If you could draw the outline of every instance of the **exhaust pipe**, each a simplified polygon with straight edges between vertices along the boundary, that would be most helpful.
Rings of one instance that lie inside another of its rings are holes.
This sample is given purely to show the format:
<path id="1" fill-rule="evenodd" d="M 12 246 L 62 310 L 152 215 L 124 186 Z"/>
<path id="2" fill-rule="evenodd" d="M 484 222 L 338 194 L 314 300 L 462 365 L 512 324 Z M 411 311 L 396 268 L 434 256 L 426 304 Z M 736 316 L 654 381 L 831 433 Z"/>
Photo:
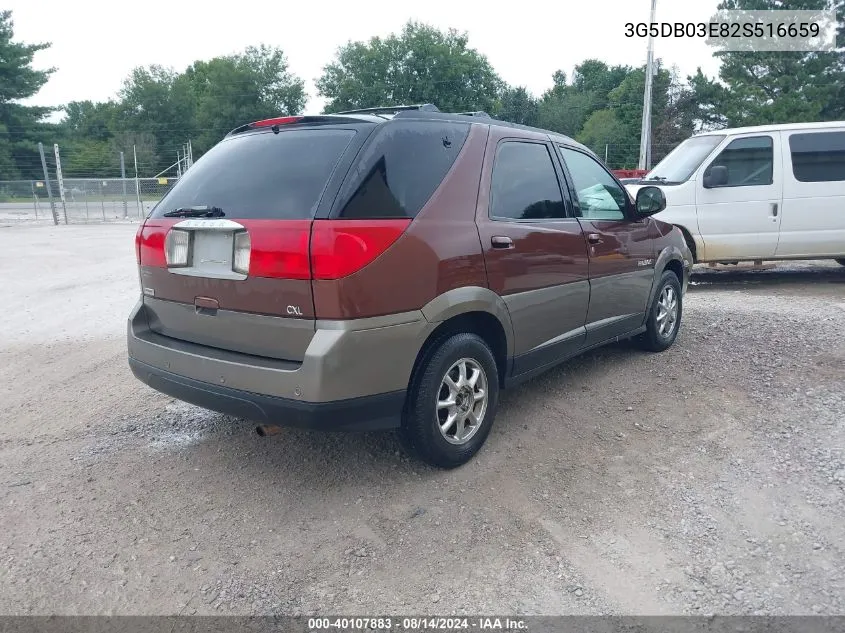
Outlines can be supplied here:
<path id="1" fill-rule="evenodd" d="M 283 428 L 279 426 L 269 425 L 260 425 L 256 427 L 256 432 L 259 436 L 264 437 L 277 434 L 282 432 Z"/>

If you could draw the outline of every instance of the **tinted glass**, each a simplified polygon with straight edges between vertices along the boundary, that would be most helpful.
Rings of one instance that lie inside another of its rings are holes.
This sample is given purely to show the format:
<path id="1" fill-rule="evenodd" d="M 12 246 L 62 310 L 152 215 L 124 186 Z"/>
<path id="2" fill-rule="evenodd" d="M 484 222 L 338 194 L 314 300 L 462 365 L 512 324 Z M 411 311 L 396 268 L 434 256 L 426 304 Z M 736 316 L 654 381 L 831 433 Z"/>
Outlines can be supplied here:
<path id="1" fill-rule="evenodd" d="M 428 122 L 399 121 L 384 124 L 356 161 L 338 196 L 340 207 L 339 218 L 396 218 L 415 217 L 436 190 L 456 159 L 469 133 L 469 124 L 449 122 Z"/>
<path id="2" fill-rule="evenodd" d="M 726 186 L 756 186 L 773 184 L 773 142 L 771 136 L 761 136 L 737 139 L 731 142 L 708 167 L 705 176 L 713 166 L 721 165 L 727 167 L 728 173 L 728 180 Z"/>
<path id="3" fill-rule="evenodd" d="M 625 216 L 624 211 L 628 201 L 628 194 L 596 160 L 584 153 L 571 149 L 560 147 L 559 149 L 571 175 L 576 193 L 581 217 L 588 219 L 611 220 L 623 220 Z"/>
<path id="4" fill-rule="evenodd" d="M 355 131 L 333 129 L 286 130 L 277 134 L 270 132 L 237 136 L 224 140 L 210 150 L 191 167 L 155 209 L 153 217 L 184 207 L 208 205 L 220 207 L 228 218 L 258 218 L 305 219 L 314 217 L 317 204 L 336 164 L 354 135 Z"/>
<path id="5" fill-rule="evenodd" d="M 845 132 L 825 132 L 817 133 L 792 134 L 789 138 L 793 171 L 796 180 L 803 182 L 820 182 L 841 181 L 845 180 Z"/>
<path id="6" fill-rule="evenodd" d="M 490 217 L 503 219 L 532 220 L 559 218 L 566 216 L 559 184 L 548 149 L 544 144 L 511 141 L 500 144 L 498 148 L 492 173 Z"/>

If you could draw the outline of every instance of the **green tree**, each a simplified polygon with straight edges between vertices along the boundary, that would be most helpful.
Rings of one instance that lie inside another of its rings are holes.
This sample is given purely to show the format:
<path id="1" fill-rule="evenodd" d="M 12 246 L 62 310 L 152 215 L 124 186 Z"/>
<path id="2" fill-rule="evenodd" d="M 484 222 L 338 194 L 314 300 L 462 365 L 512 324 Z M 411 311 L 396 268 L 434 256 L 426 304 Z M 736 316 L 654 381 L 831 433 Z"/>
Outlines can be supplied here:
<path id="1" fill-rule="evenodd" d="M 645 67 L 630 70 L 620 84 L 608 93 L 608 107 L 613 110 L 622 126 L 622 131 L 616 144 L 614 155 L 614 165 L 626 168 L 636 167 L 638 163 L 643 112 L 643 96 L 645 88 Z M 665 113 L 668 102 L 668 91 L 671 80 L 670 73 L 661 67 L 658 62 L 652 90 L 652 130 L 658 128 L 665 117 Z M 652 152 L 665 150 L 652 135 Z M 669 151 L 663 151 L 664 156 Z"/>
<path id="2" fill-rule="evenodd" d="M 718 50 L 714 53 L 721 61 L 718 81 L 706 78 L 700 71 L 690 80 L 707 115 L 706 122 L 716 126 L 732 126 L 841 119 L 845 117 L 845 53 L 841 49 L 836 52 L 796 52 L 730 51 Z M 843 45 L 843 13 L 845 9 L 845 0 L 724 0 L 718 6 L 718 10 L 746 11 L 771 10 L 819 10 L 834 7 L 840 18 L 839 45 Z"/>
<path id="3" fill-rule="evenodd" d="M 177 153 L 186 141 L 191 140 L 196 158 L 215 144 L 232 129 L 247 122 L 268 117 L 301 112 L 306 100 L 304 82 L 290 73 L 285 56 L 279 48 L 263 46 L 247 48 L 243 53 L 195 62 L 182 73 L 159 66 L 135 68 L 125 82 L 112 118 L 106 126 L 129 157 L 133 148 L 124 141 L 128 138 L 138 139 L 142 146 L 138 159 L 146 175 L 149 170 L 156 173 L 175 163 Z M 91 114 L 91 107 L 77 105 L 68 112 L 64 123 L 72 128 L 81 126 L 75 120 L 82 118 L 88 126 L 90 119 L 80 117 L 80 113 Z"/>
<path id="4" fill-rule="evenodd" d="M 652 135 L 652 165 L 656 164 L 681 142 L 689 137 L 694 133 L 702 118 L 701 108 L 693 88 L 682 80 L 677 68 L 670 70 L 665 102 L 662 110 L 653 122 Z"/>
<path id="5" fill-rule="evenodd" d="M 328 99 L 325 111 L 330 113 L 349 109 L 402 104 L 433 103 L 443 111 L 494 111 L 505 86 L 484 55 L 469 47 L 467 34 L 451 29 L 444 33 L 432 27 L 412 21 L 406 24 L 400 34 L 393 34 L 384 39 L 375 37 L 366 42 L 351 42 L 339 48 L 335 60 L 326 66 L 316 85 L 320 95 Z"/>
<path id="6" fill-rule="evenodd" d="M 619 119 L 613 110 L 604 109 L 593 112 L 585 123 L 583 128 L 578 136 L 577 140 L 591 149 L 599 156 L 603 158 L 607 149 L 608 164 L 613 165 L 623 161 L 626 154 L 627 146 L 620 147 L 620 139 L 624 139 L 627 133 L 626 126 Z"/>
<path id="7" fill-rule="evenodd" d="M 175 98 L 188 98 L 192 104 L 192 113 L 196 134 L 192 142 L 195 150 L 201 153 L 208 150 L 232 129 L 244 123 L 274 116 L 298 114 L 304 107 L 306 100 L 304 82 L 290 73 L 283 52 L 279 49 L 264 46 L 247 48 L 243 54 L 196 62 L 174 81 Z"/>
<path id="8" fill-rule="evenodd" d="M 496 118 L 514 123 L 531 126 L 536 126 L 539 119 L 539 103 L 524 87 L 508 87 L 503 91 L 496 109 L 493 114 Z"/>
<path id="9" fill-rule="evenodd" d="M 17 101 L 34 96 L 48 80 L 54 69 L 37 70 L 32 67 L 34 54 L 49 47 L 49 43 L 27 44 L 13 41 L 14 31 L 11 11 L 0 11 L 0 179 L 11 179 L 36 175 L 40 167 L 37 148 L 37 140 L 43 128 L 41 120 L 53 110 L 45 107 L 23 106 Z"/>
<path id="10" fill-rule="evenodd" d="M 589 117 L 595 110 L 592 94 L 568 90 L 558 93 L 547 91 L 541 98 L 538 110 L 539 126 L 574 138 L 580 131 Z"/>
<path id="11" fill-rule="evenodd" d="M 122 151 L 125 157 L 127 176 L 134 176 L 134 160 L 137 155 L 139 175 L 144 176 L 151 176 L 171 164 L 175 159 L 163 167 L 160 167 L 160 160 L 157 153 L 156 138 L 153 134 L 146 132 L 120 131 L 111 138 L 108 144 L 108 154 L 112 161 L 109 165 L 113 173 L 119 174 L 119 156 Z"/>
<path id="12" fill-rule="evenodd" d="M 575 68 L 572 84 L 574 90 L 580 93 L 589 93 L 593 100 L 594 106 L 598 109 L 606 107 L 610 93 L 622 83 L 631 74 L 631 68 L 627 66 L 608 66 L 605 62 L 594 59 L 587 59 Z"/>
<path id="13" fill-rule="evenodd" d="M 616 168 L 629 168 L 637 165 L 639 154 L 645 80 L 645 67 L 635 68 L 627 66 L 610 66 L 599 60 L 589 59 L 576 66 L 570 83 L 562 70 L 553 75 L 553 87 L 544 93 L 538 104 L 538 116 L 539 126 L 576 138 L 603 157 L 607 148 L 609 166 Z M 663 69 L 659 60 L 653 84 L 652 105 L 652 162 L 659 160 L 675 146 L 693 133 L 700 116 L 694 90 L 681 80 L 676 69 L 671 70 Z"/>
<path id="14" fill-rule="evenodd" d="M 115 127 L 115 119 L 118 114 L 119 104 L 112 101 L 102 102 L 94 102 L 87 100 L 70 102 L 63 107 L 65 115 L 61 127 L 68 136 L 100 141 L 107 141 L 112 137 L 112 132 Z"/>
<path id="15" fill-rule="evenodd" d="M 623 66 L 609 66 L 600 60 L 588 59 L 575 67 L 571 83 L 567 83 L 567 74 L 559 70 L 553 76 L 553 87 L 542 95 L 539 105 L 539 126 L 573 137 L 578 135 L 592 114 L 607 107 L 610 92 L 618 86 L 630 72 L 630 68 Z"/>
<path id="16" fill-rule="evenodd" d="M 119 93 L 120 103 L 114 123 L 113 133 L 117 131 L 151 134 L 155 140 L 154 144 L 159 151 L 154 167 L 154 173 L 175 162 L 175 153 L 195 130 L 194 115 L 196 107 L 192 94 L 184 82 L 179 81 L 180 74 L 171 69 L 154 65 L 149 67 L 134 69 L 125 81 L 122 89 Z"/>

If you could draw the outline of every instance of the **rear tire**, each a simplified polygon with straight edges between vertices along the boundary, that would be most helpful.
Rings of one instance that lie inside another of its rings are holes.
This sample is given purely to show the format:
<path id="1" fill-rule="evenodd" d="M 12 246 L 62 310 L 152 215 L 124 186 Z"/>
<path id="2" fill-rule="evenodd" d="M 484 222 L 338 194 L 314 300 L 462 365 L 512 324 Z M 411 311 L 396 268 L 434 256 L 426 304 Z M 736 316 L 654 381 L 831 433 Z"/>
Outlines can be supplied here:
<path id="1" fill-rule="evenodd" d="M 499 382 L 498 370 L 492 351 L 485 341 L 475 334 L 461 333 L 439 340 L 423 355 L 415 369 L 408 393 L 400 435 L 403 444 L 412 454 L 431 465 L 444 469 L 454 468 L 468 462 L 480 449 L 490 432 L 494 421 L 498 402 Z"/>
<path id="2" fill-rule="evenodd" d="M 661 352 L 671 347 L 677 336 L 681 321 L 683 302 L 680 282 L 677 276 L 672 271 L 665 271 L 660 279 L 657 291 L 648 312 L 646 323 L 646 332 L 638 339 L 642 348 L 654 352 Z"/>

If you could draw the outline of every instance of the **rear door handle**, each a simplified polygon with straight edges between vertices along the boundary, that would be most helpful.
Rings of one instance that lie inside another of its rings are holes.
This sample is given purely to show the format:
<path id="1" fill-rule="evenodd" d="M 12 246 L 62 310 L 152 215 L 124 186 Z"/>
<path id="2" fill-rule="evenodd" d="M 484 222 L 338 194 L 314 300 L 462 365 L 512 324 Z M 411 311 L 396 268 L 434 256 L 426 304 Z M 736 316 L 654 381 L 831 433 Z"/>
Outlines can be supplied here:
<path id="1" fill-rule="evenodd" d="M 779 204 L 775 202 L 776 203 L 771 203 L 771 213 L 772 217 L 776 218 L 778 214 L 779 208 Z"/>
<path id="2" fill-rule="evenodd" d="M 592 244 L 598 244 L 602 243 L 602 240 L 599 234 L 594 233 L 590 233 L 587 237 L 589 243 Z"/>
<path id="3" fill-rule="evenodd" d="M 512 239 L 508 237 L 504 236 L 493 236 L 491 239 L 491 244 L 493 248 L 500 249 L 507 249 L 514 248 L 514 244 Z"/>

